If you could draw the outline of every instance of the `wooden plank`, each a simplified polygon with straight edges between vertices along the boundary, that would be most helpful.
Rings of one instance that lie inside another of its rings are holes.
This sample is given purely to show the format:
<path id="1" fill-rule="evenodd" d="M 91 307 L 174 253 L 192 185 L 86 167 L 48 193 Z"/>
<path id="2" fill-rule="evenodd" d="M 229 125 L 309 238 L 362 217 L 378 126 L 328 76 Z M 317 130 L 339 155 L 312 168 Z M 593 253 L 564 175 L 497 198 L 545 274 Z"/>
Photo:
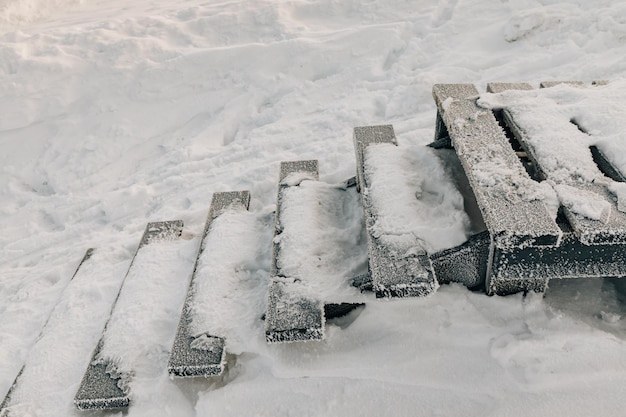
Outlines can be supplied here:
<path id="1" fill-rule="evenodd" d="M 26 364 L 24 364 L 15 378 L 4 399 L 0 405 L 0 416 L 3 417 L 10 415 L 7 409 L 10 405 L 11 401 L 11 396 L 16 388 L 25 369 Z M 91 257 L 94 251 L 94 248 L 88 248 L 78 265 L 67 286 L 62 292 L 60 299 L 63 299 L 67 289 L 71 284 L 71 283 L 78 274 L 82 267 Z M 38 343 L 39 343 L 48 330 L 48 325 L 60 302 L 57 300 L 57 306 L 51 312 L 38 336 Z"/>
<path id="2" fill-rule="evenodd" d="M 198 263 L 204 253 L 203 249 L 204 245 L 201 243 L 195 262 L 194 269 L 174 341 L 168 360 L 168 373 L 173 376 L 182 377 L 194 377 L 199 376 L 206 377 L 219 375 L 223 373 L 226 360 L 225 339 L 221 335 L 213 334 L 209 331 L 199 334 L 193 332 L 191 326 L 193 319 L 192 306 L 196 301 L 197 296 L 193 289 L 197 279 L 197 269 Z M 236 191 L 214 193 L 204 229 L 203 243 L 209 233 L 213 221 L 228 210 L 248 210 L 250 201 L 250 193 L 246 191 Z"/>
<path id="3" fill-rule="evenodd" d="M 453 282 L 457 282 L 462 284 L 469 288 L 477 288 L 482 286 L 485 282 L 489 260 L 489 254 L 490 238 L 488 230 L 472 236 L 464 243 L 456 247 L 448 249 L 435 253 L 430 256 L 439 284 L 445 284 Z"/>
<path id="4" fill-rule="evenodd" d="M 574 233 L 565 233 L 561 243 L 558 247 L 529 247 L 510 252 L 496 251 L 493 257 L 493 274 L 489 284 L 488 293 L 493 294 L 504 295 L 521 291 L 530 291 L 543 292 L 550 279 L 626 277 L 626 251 L 624 245 L 608 244 L 586 245 L 581 243 Z"/>
<path id="5" fill-rule="evenodd" d="M 606 218 L 597 220 L 591 219 L 568 208 L 563 206 L 565 214 L 575 233 L 582 243 L 588 245 L 617 243 L 621 244 L 626 243 L 626 214 L 618 210 L 616 202 L 612 194 L 605 185 L 594 183 L 583 183 L 579 181 L 571 181 L 563 182 L 556 176 L 551 176 L 550 172 L 537 157 L 528 137 L 509 111 L 504 110 L 503 114 L 505 122 L 524 149 L 530 159 L 534 163 L 545 178 L 554 182 L 558 185 L 564 185 L 576 189 L 580 193 L 596 200 L 606 202 L 611 208 L 608 212 Z M 612 167 L 601 152 L 596 147 L 595 156 L 593 148 L 590 152 L 596 160 L 606 164 L 606 170 L 609 176 L 613 173 L 612 179 L 617 180 L 623 178 L 617 169 Z M 602 173 L 598 167 L 598 175 Z"/>
<path id="6" fill-rule="evenodd" d="M 325 319 L 323 303 L 302 291 L 301 283 L 294 277 L 285 276 L 280 267 L 281 248 L 280 237 L 284 230 L 280 215 L 288 208 L 283 208 L 284 194 L 289 187 L 298 187 L 303 180 L 318 180 L 319 176 L 318 161 L 314 160 L 307 161 L 290 161 L 282 162 L 280 169 L 272 260 L 271 266 L 268 299 L 265 318 L 265 335 L 267 343 L 308 341 L 324 339 L 325 333 Z"/>
<path id="7" fill-rule="evenodd" d="M 369 266 L 372 281 L 372 285 L 377 297 L 392 296 L 422 296 L 430 294 L 436 290 L 437 284 L 430 260 L 416 237 L 415 248 L 420 248 L 420 253 L 414 253 L 408 254 L 385 242 L 374 234 L 373 229 L 376 219 L 376 209 L 370 197 L 369 188 L 371 181 L 367 168 L 366 151 L 370 145 L 384 143 L 398 145 L 396 140 L 392 125 L 378 126 L 355 127 L 354 132 L 354 140 L 357 163 L 357 176 L 359 183 L 365 215 L 368 240 Z"/>
<path id="8" fill-rule="evenodd" d="M 438 84 L 433 87 L 433 95 L 440 115 L 446 126 L 454 147 L 472 188 L 495 247 L 503 249 L 529 246 L 558 245 L 563 234 L 541 201 L 524 199 L 519 196 L 519 187 L 532 187 L 536 185 L 529 177 L 491 111 L 480 107 L 475 103 L 479 93 L 472 84 Z"/>
<path id="9" fill-rule="evenodd" d="M 105 333 L 110 320 L 110 317 L 102 337 L 93 353 L 92 358 L 79 387 L 74 399 L 75 406 L 81 410 L 112 409 L 128 407 L 130 400 L 128 388 L 122 388 L 117 384 L 123 379 L 130 379 L 131 375 L 122 375 L 117 373 L 113 364 L 102 362 L 99 357 L 103 347 Z M 132 268 L 136 267 L 136 261 L 141 250 L 145 246 L 178 239 L 182 233 L 183 221 L 176 221 L 156 222 L 148 223 L 128 270 L 127 277 Z M 112 314 L 121 292 L 124 287 L 123 283 L 111 310 Z"/>
<path id="10" fill-rule="evenodd" d="M 530 84 L 526 83 L 510 83 L 496 82 L 492 82 L 487 84 L 487 92 L 492 93 L 499 93 L 508 90 L 531 90 L 534 88 Z"/>
<path id="11" fill-rule="evenodd" d="M 585 83 L 581 81 L 569 80 L 571 81 L 542 81 L 540 84 L 540 88 L 548 88 L 563 84 L 576 87 L 584 87 Z"/>

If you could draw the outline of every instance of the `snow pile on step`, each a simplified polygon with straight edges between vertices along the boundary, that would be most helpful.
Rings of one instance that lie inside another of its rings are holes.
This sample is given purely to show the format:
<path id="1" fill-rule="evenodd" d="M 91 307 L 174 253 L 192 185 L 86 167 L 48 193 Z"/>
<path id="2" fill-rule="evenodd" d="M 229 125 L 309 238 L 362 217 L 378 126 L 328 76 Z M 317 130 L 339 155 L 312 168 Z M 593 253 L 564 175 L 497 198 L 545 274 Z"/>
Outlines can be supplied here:
<path id="1" fill-rule="evenodd" d="M 23 371 L 19 377 L 11 395 L 7 410 L 10 416 L 47 416 L 70 415 L 74 410 L 72 400 L 76 389 L 90 360 L 94 347 L 98 342 L 125 271 L 128 266 L 119 250 L 107 248 L 99 248 L 94 251 L 89 259 L 84 262 L 62 295 L 39 339 L 29 353 Z"/>
<path id="2" fill-rule="evenodd" d="M 374 237 L 404 253 L 419 254 L 425 250 L 430 253 L 456 246 L 466 241 L 469 227 L 469 219 L 464 210 L 463 197 L 449 180 L 440 161 L 432 151 L 426 148 L 410 150 L 391 144 L 370 144 L 365 151 L 365 173 L 368 179 L 367 193 L 372 202 L 371 207 L 375 221 L 372 230 Z"/>
<path id="3" fill-rule="evenodd" d="M 227 2 L 152 0 L 113 2 L 83 0 L 80 10 L 60 6 L 41 23 L 1 28 L 0 41 L 0 144 L 0 387 L 9 387 L 85 247 L 106 245 L 124 248 L 127 264 L 146 221 L 181 217 L 192 230 L 201 233 L 213 190 L 249 189 L 255 197 L 251 207 L 269 225 L 276 198 L 275 166 L 282 160 L 319 157 L 324 181 L 338 182 L 355 174 L 351 127 L 391 123 L 408 153 L 432 140 L 435 111 L 430 94 L 433 82 L 472 82 L 482 86 L 493 80 L 614 79 L 626 75 L 625 3 L 614 0 L 555 2 L 551 0 L 405 2 L 317 0 Z M 224 386 L 207 385 L 198 380 L 181 387 L 170 382 L 167 375 L 135 381 L 128 417 L 252 416 L 319 415 L 402 416 L 416 409 L 427 415 L 527 417 L 531 415 L 622 416 L 626 379 L 624 310 L 608 310 L 604 303 L 616 299 L 615 291 L 591 292 L 569 279 L 567 293 L 557 290 L 538 303 L 539 314 L 525 308 L 522 296 L 496 298 L 445 285 L 429 300 L 370 303 L 349 328 L 328 325 L 328 343 L 266 347 L 261 321 L 249 333 L 245 354 L 238 358 L 234 378 Z M 526 13 L 545 14 L 543 24 L 507 44 L 504 32 Z M 267 225 L 263 235 L 253 236 L 267 252 L 261 261 L 268 276 L 273 226 Z M 600 310 L 623 316 L 615 326 L 598 319 Z M 95 291 L 120 276 L 108 276 L 93 285 Z M 62 409 L 49 411 L 48 416 L 77 416 Z M 551 298 L 561 300 L 563 308 L 552 308 Z M 582 311 L 578 308 L 585 301 L 591 306 Z"/>
<path id="4" fill-rule="evenodd" d="M 626 147 L 626 106 L 626 80 L 617 80 L 605 86 L 585 87 L 562 84 L 548 88 L 532 90 L 511 90 L 496 94 L 483 93 L 478 101 L 479 106 L 492 109 L 506 109 L 527 137 L 527 144 L 544 172 L 550 184 L 554 185 L 562 203 L 574 212 L 595 220 L 600 220 L 609 216 L 606 212 L 608 204 L 596 204 L 591 201 L 599 198 L 594 194 L 573 196 L 570 188 L 561 185 L 575 185 L 594 184 L 611 186 L 613 182 L 602 173 L 594 161 L 589 148 L 594 145 L 598 147 L 614 166 L 622 172 L 626 172 L 626 155 L 623 151 Z"/>
<path id="5" fill-rule="evenodd" d="M 597 220 L 606 223 L 611 215 L 612 205 L 608 201 L 598 198 L 598 194 L 578 188 L 567 185 L 560 184 L 554 186 L 558 196 L 559 200 L 563 206 L 572 212 L 593 220 Z"/>
<path id="6" fill-rule="evenodd" d="M 263 267 L 267 260 L 260 260 L 265 253 L 256 237 L 263 232 L 256 215 L 242 208 L 238 210 L 226 210 L 211 222 L 211 226 L 203 243 L 203 251 L 198 260 L 191 290 L 193 294 L 190 305 L 190 314 L 192 319 L 189 326 L 192 335 L 207 334 L 224 338 L 229 352 L 236 354 L 241 353 L 249 335 L 248 329 L 255 326 L 264 309 L 264 298 L 259 296 L 267 286 L 267 280 Z"/>
<path id="7" fill-rule="evenodd" d="M 618 210 L 622 212 L 626 212 L 626 183 L 614 182 L 607 187 L 612 194 L 617 198 L 618 202 L 617 206 Z"/>
<path id="8" fill-rule="evenodd" d="M 103 345 L 96 360 L 109 366 L 108 370 L 114 377 L 121 376 L 120 387 L 127 392 L 131 376 L 147 377 L 157 375 L 166 368 L 168 351 L 174 338 L 179 316 L 181 311 L 197 251 L 198 238 L 188 240 L 166 241 L 145 245 L 138 251 L 126 278 L 103 338 Z"/>
<path id="9" fill-rule="evenodd" d="M 294 280 L 296 285 L 289 285 L 290 295 L 326 302 L 346 302 L 361 298 L 357 290 L 350 285 L 351 279 L 364 272 L 367 259 L 366 246 L 361 244 L 365 237 L 362 233 L 363 216 L 359 206 L 357 194 L 354 189 L 345 190 L 337 186 L 317 181 L 301 181 L 297 187 L 287 187 L 283 189 L 279 221 L 282 232 L 276 238 L 280 246 L 280 254 L 277 259 L 280 275 Z M 293 174 L 286 178 L 293 179 Z"/>

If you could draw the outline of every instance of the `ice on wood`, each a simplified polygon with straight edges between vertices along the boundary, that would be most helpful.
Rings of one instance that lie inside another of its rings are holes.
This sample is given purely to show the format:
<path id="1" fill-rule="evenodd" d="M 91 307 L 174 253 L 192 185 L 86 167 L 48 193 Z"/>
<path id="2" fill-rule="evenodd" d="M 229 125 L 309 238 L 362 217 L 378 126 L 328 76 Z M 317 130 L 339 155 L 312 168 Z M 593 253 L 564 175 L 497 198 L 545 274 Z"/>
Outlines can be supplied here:
<path id="1" fill-rule="evenodd" d="M 581 88 L 582 83 L 556 83 L 554 87 L 530 91 L 504 91 L 496 95 L 484 94 L 478 102 L 482 107 L 503 109 L 506 122 L 542 175 L 554 186 L 571 226 L 584 244 L 626 243 L 626 214 L 619 210 L 612 192 L 613 176 L 620 180 L 621 175 L 605 175 L 600 169 L 594 157 L 608 158 L 622 153 L 614 149 L 623 149 L 626 144 L 623 134 L 626 115 L 622 105 L 626 99 L 626 85 L 622 80 L 606 86 Z M 614 166 L 609 169 L 614 173 L 625 172 L 626 165 L 614 159 Z"/>
<path id="2" fill-rule="evenodd" d="M 183 225 L 182 221 L 148 223 L 137 250 L 126 275 L 104 331 L 74 399 L 74 403 L 78 409 L 105 409 L 127 407 L 130 401 L 130 385 L 135 364 L 139 361 L 153 360 L 148 353 L 160 344 L 156 342 L 173 312 L 166 307 L 179 297 L 184 297 L 180 290 L 180 275 L 185 279 L 185 253 L 195 241 L 176 242 L 180 237 Z"/>
<path id="3" fill-rule="evenodd" d="M 289 161 L 281 163 L 273 245 L 272 263 L 271 268 L 268 301 L 265 319 L 265 333 L 267 342 L 291 342 L 323 339 L 325 320 L 322 302 L 306 287 L 306 282 L 302 283 L 298 277 L 290 276 L 285 269 L 289 269 L 289 265 L 284 265 L 282 259 L 283 253 L 288 245 L 304 244 L 304 242 L 290 241 L 287 227 L 292 225 L 284 223 L 283 218 L 291 215 L 290 211 L 294 209 L 302 214 L 300 210 L 308 211 L 305 216 L 315 215 L 309 211 L 315 208 L 298 205 L 297 197 L 294 205 L 292 192 L 303 186 L 303 181 L 315 180 L 319 177 L 318 161 Z M 306 217 L 298 219 L 306 223 Z M 294 178 L 300 181 L 291 182 Z M 285 201 L 291 199 L 292 204 Z"/>
<path id="4" fill-rule="evenodd" d="M 476 102 L 479 94 L 472 84 L 438 84 L 433 87 L 433 95 L 438 108 L 438 113 L 446 127 L 457 155 L 462 164 L 474 192 L 484 220 L 497 246 L 501 248 L 509 248 L 528 245 L 556 245 L 560 240 L 562 233 L 542 202 L 543 190 L 529 177 L 491 111 L 479 107 Z M 450 98 L 454 99 L 447 109 L 443 109 L 443 102 Z"/>
<path id="5" fill-rule="evenodd" d="M 585 88 L 579 83 L 556 83 L 554 88 L 532 90 L 528 84 L 494 83 L 487 85 L 490 92 L 477 98 L 474 86 L 435 86 L 434 93 L 445 126 L 450 134 L 456 152 L 463 165 L 491 235 L 485 276 L 487 293 L 506 294 L 519 291 L 545 291 L 551 278 L 620 277 L 626 275 L 626 259 L 623 242 L 626 219 L 619 206 L 622 183 L 616 183 L 612 178 L 620 178 L 618 167 L 613 167 L 605 157 L 608 153 L 593 148 L 603 139 L 601 131 L 606 131 L 615 143 L 617 121 L 610 124 L 601 108 L 620 108 L 619 103 L 624 101 L 623 86 L 620 94 L 620 83 L 613 85 L 610 94 L 601 87 Z M 503 133 L 489 136 L 482 130 L 466 130 L 467 125 L 475 123 L 481 113 L 485 120 L 494 118 L 487 109 L 500 112 L 504 124 L 519 142 L 542 182 L 538 183 L 524 178 L 522 170 L 517 177 L 502 174 L 514 166 L 517 158 Z M 530 239 L 525 243 L 513 245 L 498 245 L 497 231 L 489 219 L 493 215 L 497 221 L 518 221 L 529 230 L 544 222 L 546 210 L 562 236 L 558 241 Z M 475 260 L 478 253 L 485 257 L 485 251 L 467 251 L 468 244 L 433 256 L 436 267 L 448 271 L 450 264 L 461 271 Z M 491 211 L 490 206 L 513 202 L 520 198 L 528 202 L 542 202 L 545 208 L 521 217 L 517 216 L 517 205 L 510 210 Z M 454 108 L 454 102 L 442 105 L 449 95 L 466 98 L 462 106 L 475 106 L 473 114 Z M 598 157 L 602 164 L 611 165 L 613 174 L 605 175 L 596 164 Z M 493 148 L 483 140 L 500 142 L 501 152 L 492 153 Z M 482 149 L 491 162 L 470 153 Z M 560 205 L 566 217 L 555 215 Z M 455 112 L 461 117 L 446 117 L 445 113 Z M 467 150 L 467 144 L 481 148 Z M 509 192 L 494 192 L 494 187 Z"/>
<path id="6" fill-rule="evenodd" d="M 487 266 L 489 262 L 490 237 L 488 231 L 483 232 L 469 238 L 468 241 L 456 247 L 443 250 L 431 255 L 431 261 L 439 283 L 442 284 L 446 283 L 457 282 L 462 284 L 469 288 L 478 288 L 484 284 L 487 272 Z"/>
<path id="7" fill-rule="evenodd" d="M 397 144 L 392 125 L 380 126 L 356 127 L 354 131 L 354 143 L 357 161 L 357 178 L 362 197 L 368 241 L 369 265 L 373 288 L 377 296 L 425 296 L 436 290 L 437 284 L 430 261 L 426 252 L 425 243 L 417 234 L 415 228 L 419 229 L 420 225 L 410 221 L 412 215 L 419 220 L 419 211 L 420 184 L 404 184 L 401 179 L 393 175 L 394 168 L 388 159 L 394 156 L 395 150 L 388 147 L 395 147 Z M 400 202 L 390 201 L 390 196 L 384 194 L 389 188 L 396 189 L 393 198 L 399 198 Z M 407 222 L 414 224 L 407 228 Z"/>
<path id="8" fill-rule="evenodd" d="M 224 370 L 226 355 L 224 335 L 216 321 L 229 321 L 234 318 L 221 317 L 219 308 L 224 309 L 224 300 L 237 296 L 237 288 L 230 288 L 222 282 L 237 279 L 237 263 L 242 261 L 241 256 L 236 256 L 242 251 L 237 238 L 247 238 L 244 231 L 233 226 L 233 218 L 221 224 L 220 220 L 230 215 L 240 217 L 242 212 L 246 212 L 250 202 L 250 193 L 246 191 L 214 193 L 204 230 L 203 240 L 197 255 L 193 274 L 178 326 L 176 336 L 169 356 L 168 371 L 171 375 L 183 377 L 220 375 Z M 251 256 L 245 250 L 242 256 Z M 238 219 L 234 219 L 234 224 L 238 224 Z"/>

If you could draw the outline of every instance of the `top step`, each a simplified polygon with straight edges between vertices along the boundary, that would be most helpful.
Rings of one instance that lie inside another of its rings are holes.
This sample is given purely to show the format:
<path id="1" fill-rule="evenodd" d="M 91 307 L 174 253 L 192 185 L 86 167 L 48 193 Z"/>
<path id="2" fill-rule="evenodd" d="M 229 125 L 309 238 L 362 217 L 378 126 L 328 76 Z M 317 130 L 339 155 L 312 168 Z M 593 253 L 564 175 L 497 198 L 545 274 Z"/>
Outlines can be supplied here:
<path id="1" fill-rule="evenodd" d="M 433 94 L 438 110 L 438 116 L 446 130 L 439 129 L 438 136 L 449 136 L 466 173 L 488 229 L 496 246 L 501 249 L 531 246 L 553 246 L 559 244 L 562 232 L 542 202 L 525 196 L 539 193 L 538 184 L 530 178 L 491 111 L 480 107 L 476 103 L 479 93 L 472 84 L 438 84 L 433 86 Z M 527 192 L 536 188 L 536 193 Z"/>
<path id="2" fill-rule="evenodd" d="M 588 245 L 626 243 L 626 213 L 620 211 L 611 189 L 614 183 L 611 179 L 623 182 L 623 176 L 606 158 L 601 150 L 594 146 L 589 147 L 590 135 L 582 130 L 565 109 L 568 103 L 562 103 L 559 99 L 546 96 L 540 108 L 535 108 L 518 104 L 517 100 L 523 100 L 523 96 L 516 98 L 502 110 L 504 121 L 535 166 L 541 177 L 551 181 L 558 195 L 569 223 L 581 243 Z M 547 88 L 562 84 L 582 89 L 580 96 L 585 97 L 585 84 L 581 82 L 541 82 L 541 88 Z M 488 91 L 501 92 L 511 89 L 520 89 L 510 85 L 495 85 L 489 84 Z M 598 214 L 591 214 L 589 209 L 580 208 L 593 206 L 604 209 L 595 210 Z M 524 90 L 532 89 L 529 85 L 522 85 Z M 594 112 L 594 109 L 586 109 L 585 112 Z M 604 167 L 604 173 L 600 170 L 599 165 Z M 604 108 L 596 110 L 604 112 Z M 592 87 L 586 90 L 591 92 Z M 555 164 L 555 158 L 559 163 Z"/>

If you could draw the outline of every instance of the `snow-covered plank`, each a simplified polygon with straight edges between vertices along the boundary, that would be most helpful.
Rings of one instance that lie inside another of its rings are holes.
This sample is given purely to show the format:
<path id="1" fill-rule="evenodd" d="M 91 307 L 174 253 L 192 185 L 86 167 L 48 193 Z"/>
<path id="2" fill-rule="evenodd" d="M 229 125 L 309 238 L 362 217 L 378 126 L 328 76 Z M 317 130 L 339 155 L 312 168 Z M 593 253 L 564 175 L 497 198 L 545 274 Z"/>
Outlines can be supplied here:
<path id="1" fill-rule="evenodd" d="M 181 261 L 178 246 L 172 242 L 178 240 L 182 233 L 183 221 L 172 221 L 148 223 L 112 308 L 110 316 L 74 399 L 75 406 L 82 410 L 124 408 L 130 404 L 130 390 L 129 386 L 133 372 L 133 354 L 142 355 L 136 345 L 140 343 L 149 343 L 138 330 L 143 327 L 151 331 L 151 318 L 155 316 L 155 311 L 148 306 L 158 306 L 165 301 L 162 297 L 169 297 L 172 291 L 171 277 L 176 273 Z M 164 291 L 161 298 L 147 290 L 146 284 L 147 279 Z"/>
<path id="2" fill-rule="evenodd" d="M 55 314 L 60 307 L 59 306 L 67 296 L 66 292 L 78 274 L 84 264 L 88 262 L 92 255 L 94 250 L 93 248 L 89 248 L 85 253 L 78 265 L 67 286 L 63 292 L 59 301 L 52 311 L 38 337 L 36 345 L 50 332 L 49 325 L 51 321 L 54 321 Z M 6 417 L 10 415 L 9 407 L 12 407 L 15 400 L 12 401 L 12 394 L 16 389 L 25 370 L 26 364 L 24 364 L 15 378 L 12 384 L 0 405 L 0 417 Z"/>
<path id="3" fill-rule="evenodd" d="M 394 184 L 383 184 L 387 176 L 392 181 L 398 181 L 390 173 L 390 167 L 384 159 L 380 160 L 376 154 L 384 154 L 386 146 L 398 146 L 392 125 L 359 127 L 354 128 L 354 141 L 357 163 L 357 177 L 361 193 L 368 239 L 369 265 L 373 289 L 378 297 L 391 296 L 425 296 L 436 290 L 437 284 L 430 260 L 420 240 L 413 233 L 402 233 L 402 224 L 397 224 L 405 216 L 396 210 L 403 210 L 407 208 L 390 205 L 386 197 L 378 194 Z M 372 189 L 373 180 L 382 181 L 379 186 Z M 410 199 L 414 199 L 416 191 L 412 189 Z M 408 190 L 404 189 L 397 192 L 403 194 Z M 419 213 L 413 213 L 416 217 Z"/>
<path id="4" fill-rule="evenodd" d="M 307 282 L 301 282 L 282 260 L 286 245 L 307 244 L 304 242 L 295 242 L 286 238 L 286 234 L 293 232 L 287 229 L 297 227 L 300 219 L 305 229 L 307 225 L 306 216 L 314 216 L 315 205 L 302 199 L 298 190 L 304 182 L 319 180 L 318 160 L 307 161 L 289 161 L 281 162 L 279 180 L 272 259 L 267 307 L 265 318 L 265 334 L 267 343 L 318 340 L 324 339 L 325 318 L 323 302 L 316 298 L 307 287 Z M 294 237 L 301 238 L 301 234 L 298 230 Z M 296 218 L 295 222 L 290 220 Z"/>
<path id="5" fill-rule="evenodd" d="M 558 103 L 547 101 L 536 113 L 536 117 L 507 109 L 503 110 L 504 121 L 538 169 L 542 176 L 553 184 L 568 221 L 582 243 L 588 245 L 612 243 L 622 244 L 626 243 L 626 212 L 619 210 L 614 190 L 615 180 L 620 181 L 624 178 L 619 171 L 609 163 L 601 150 L 594 146 L 589 146 L 589 135 L 572 122 L 568 114 L 558 110 Z M 555 133 L 560 126 L 560 133 Z"/>
<path id="6" fill-rule="evenodd" d="M 576 119 L 589 120 L 588 112 L 595 113 L 607 104 L 602 104 L 596 110 L 588 110 L 586 106 L 594 107 L 594 101 L 585 101 L 585 94 L 601 94 L 601 90 L 589 89 L 581 90 L 582 83 L 564 83 L 578 88 L 555 91 L 536 90 L 527 93 L 507 92 L 507 90 L 521 90 L 510 85 L 503 85 L 496 89 L 488 88 L 489 92 L 507 94 L 481 100 L 481 105 L 498 108 L 502 115 L 502 121 L 531 161 L 540 179 L 548 179 L 548 183 L 556 190 L 554 198 L 556 205 L 560 204 L 564 215 L 556 217 L 563 230 L 563 239 L 558 247 L 528 247 L 509 251 L 496 249 L 492 256 L 491 272 L 487 285 L 488 293 L 505 294 L 522 290 L 545 291 L 550 279 L 619 277 L 626 276 L 626 256 L 625 245 L 618 241 L 620 228 L 618 200 L 609 194 L 617 182 L 623 182 L 623 176 L 609 161 L 601 150 L 593 144 L 595 140 L 576 123 Z M 608 207 L 606 218 L 594 222 L 590 217 Z"/>
<path id="7" fill-rule="evenodd" d="M 585 83 L 581 81 L 574 80 L 564 81 L 560 81 L 556 80 L 558 81 L 544 81 L 540 82 L 540 88 L 549 88 L 554 87 L 560 85 L 567 85 L 575 87 L 584 87 Z"/>
<path id="8" fill-rule="evenodd" d="M 541 200 L 545 190 L 529 177 L 491 111 L 480 107 L 476 103 L 479 93 L 472 84 L 438 84 L 433 87 L 433 95 L 438 109 L 438 113 L 444 123 L 453 145 L 474 192 L 480 209 L 495 246 L 502 249 L 529 246 L 557 245 L 563 234 Z"/>
<path id="9" fill-rule="evenodd" d="M 487 92 L 494 93 L 498 93 L 509 90 L 531 90 L 534 88 L 528 83 L 512 83 L 496 82 L 492 82 L 487 84 Z"/>
<path id="10" fill-rule="evenodd" d="M 248 211 L 251 194 L 247 191 L 235 191 L 233 192 L 220 192 L 213 194 L 210 210 L 205 225 L 202 243 L 198 252 L 195 263 L 194 270 L 177 330 L 176 336 L 168 360 L 168 374 L 179 377 L 214 376 L 222 374 L 226 360 L 226 353 L 224 336 L 216 333 L 209 322 L 198 315 L 200 308 L 205 315 L 207 309 L 217 304 L 222 304 L 220 299 L 234 295 L 219 292 L 219 283 L 215 280 L 226 279 L 221 274 L 221 270 L 205 270 L 205 264 L 229 262 L 235 255 L 238 248 L 228 245 L 228 242 L 219 242 L 220 247 L 214 249 L 206 239 L 212 231 L 216 219 L 228 211 Z M 232 224 L 216 225 L 223 227 L 230 228 Z M 221 235 L 219 230 L 213 232 Z"/>

